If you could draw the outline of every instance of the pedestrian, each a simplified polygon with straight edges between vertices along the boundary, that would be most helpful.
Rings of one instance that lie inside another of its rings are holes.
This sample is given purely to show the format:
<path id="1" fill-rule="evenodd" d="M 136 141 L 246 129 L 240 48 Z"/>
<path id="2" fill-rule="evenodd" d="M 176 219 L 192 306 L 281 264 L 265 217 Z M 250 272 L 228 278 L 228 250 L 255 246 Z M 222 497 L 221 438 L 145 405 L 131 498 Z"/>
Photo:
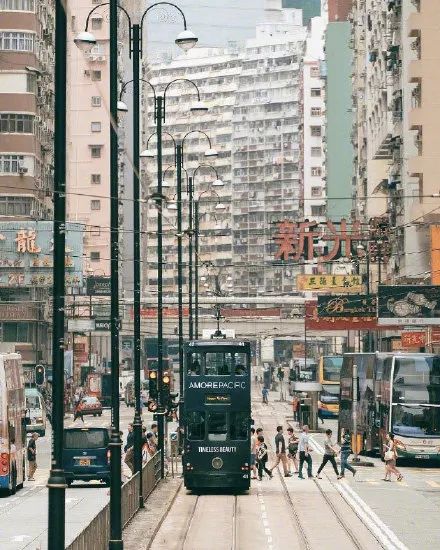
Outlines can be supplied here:
<path id="1" fill-rule="evenodd" d="M 11 475 L 11 479 L 12 487 L 16 487 L 17 477 L 17 465 L 16 461 L 17 457 L 17 451 L 15 443 L 15 438 L 11 437 L 10 442 L 10 453 Z"/>
<path id="2" fill-rule="evenodd" d="M 258 478 L 261 482 L 264 469 L 271 480 L 273 476 L 272 473 L 266 466 L 268 459 L 268 453 L 267 446 L 264 441 L 264 437 L 260 434 L 257 439 L 258 442 L 257 447 L 257 452 L 256 459 L 258 471 Z"/>
<path id="3" fill-rule="evenodd" d="M 268 404 L 268 395 L 269 391 L 267 387 L 264 386 L 262 389 L 262 400 L 263 404 Z"/>
<path id="4" fill-rule="evenodd" d="M 257 479 L 256 455 L 257 439 L 256 431 L 255 428 L 251 427 L 251 442 L 250 463 L 251 469 L 253 473 L 252 479 Z"/>
<path id="5" fill-rule="evenodd" d="M 134 438 L 133 425 L 130 423 L 128 426 L 128 432 L 127 437 L 126 444 L 124 448 L 125 455 L 124 460 L 125 463 L 129 468 L 132 474 L 134 473 Z"/>
<path id="6" fill-rule="evenodd" d="M 36 442 L 39 436 L 37 432 L 32 433 L 29 441 L 27 447 L 28 472 L 28 481 L 34 481 L 34 475 L 37 469 L 37 464 L 36 459 L 37 453 Z"/>
<path id="7" fill-rule="evenodd" d="M 260 427 L 256 429 L 256 435 L 258 440 L 258 436 L 262 435 L 263 437 L 264 435 L 263 430 L 264 429 Z"/>
<path id="8" fill-rule="evenodd" d="M 75 404 L 74 409 L 74 414 L 73 421 L 76 421 L 77 419 L 81 419 L 81 420 L 84 424 L 83 411 L 82 413 L 81 403 L 81 399 L 78 399 Z"/>
<path id="9" fill-rule="evenodd" d="M 324 441 L 325 450 L 322 462 L 318 470 L 317 475 L 317 479 L 322 479 L 320 475 L 321 472 L 327 463 L 327 461 L 331 463 L 338 479 L 340 479 L 340 476 L 336 462 L 335 457 L 338 451 L 336 446 L 332 439 L 332 430 L 328 429 L 326 431 L 326 437 Z"/>
<path id="10" fill-rule="evenodd" d="M 321 420 L 321 424 L 324 424 L 324 420 L 322 414 L 322 410 L 319 406 L 318 409 L 318 419 Z"/>
<path id="11" fill-rule="evenodd" d="M 302 431 L 299 440 L 298 447 L 300 460 L 299 463 L 299 472 L 298 477 L 303 480 L 302 470 L 304 462 L 307 462 L 307 470 L 308 478 L 313 478 L 312 469 L 312 459 L 310 455 L 311 450 L 309 446 L 309 429 L 308 425 L 303 425 Z"/>
<path id="12" fill-rule="evenodd" d="M 296 436 L 292 427 L 287 427 L 288 437 L 288 459 L 292 461 L 294 465 L 295 469 L 294 473 L 298 475 L 298 466 L 297 455 L 299 439 Z"/>
<path id="13" fill-rule="evenodd" d="M 385 451 L 384 455 L 385 463 L 385 474 L 384 481 L 391 482 L 391 474 L 394 473 L 397 477 L 397 481 L 402 481 L 403 476 L 400 472 L 396 467 L 396 461 L 397 455 L 396 448 L 394 440 L 394 434 L 388 433 L 386 437 L 386 442 L 384 445 Z"/>
<path id="14" fill-rule="evenodd" d="M 296 396 L 294 396 L 292 400 L 292 407 L 293 417 L 293 421 L 298 422 L 299 422 L 299 416 L 298 411 L 299 413 L 299 398 Z"/>
<path id="15" fill-rule="evenodd" d="M 283 432 L 283 428 L 280 424 L 277 428 L 277 433 L 275 437 L 275 442 L 276 460 L 274 464 L 271 469 L 272 472 L 278 465 L 281 461 L 283 467 L 284 477 L 290 477 L 289 465 L 286 452 L 286 445 L 284 436 Z"/>
<path id="16" fill-rule="evenodd" d="M 342 435 L 340 451 L 341 455 L 341 473 L 340 477 L 343 478 L 345 477 L 345 468 L 352 472 L 354 478 L 356 473 L 356 469 L 351 466 L 348 462 L 348 459 L 351 453 L 352 454 L 350 433 L 347 429 Z"/>
<path id="17" fill-rule="evenodd" d="M 153 436 L 153 438 L 152 442 L 155 446 L 156 448 L 158 445 L 158 424 L 155 422 L 154 421 L 151 425 L 151 432 Z"/>

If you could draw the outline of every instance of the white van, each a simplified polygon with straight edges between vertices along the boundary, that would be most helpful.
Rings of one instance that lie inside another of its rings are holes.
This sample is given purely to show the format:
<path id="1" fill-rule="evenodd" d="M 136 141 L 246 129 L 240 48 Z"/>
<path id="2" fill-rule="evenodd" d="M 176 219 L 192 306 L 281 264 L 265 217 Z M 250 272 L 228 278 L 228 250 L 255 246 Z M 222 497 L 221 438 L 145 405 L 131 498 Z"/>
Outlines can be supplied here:
<path id="1" fill-rule="evenodd" d="M 44 400 L 39 391 L 35 388 L 25 388 L 26 406 L 26 414 L 30 419 L 30 423 L 26 427 L 27 432 L 36 432 L 41 436 L 45 436 L 46 426 L 46 413 Z"/>

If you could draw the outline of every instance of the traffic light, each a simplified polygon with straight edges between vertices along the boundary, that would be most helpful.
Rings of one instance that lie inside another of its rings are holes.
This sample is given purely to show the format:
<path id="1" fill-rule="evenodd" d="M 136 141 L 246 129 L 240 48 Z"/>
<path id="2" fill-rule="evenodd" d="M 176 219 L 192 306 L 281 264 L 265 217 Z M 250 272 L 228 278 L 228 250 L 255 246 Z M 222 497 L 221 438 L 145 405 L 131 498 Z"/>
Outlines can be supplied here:
<path id="1" fill-rule="evenodd" d="M 170 384 L 171 380 L 170 376 L 167 371 L 163 373 L 162 384 L 162 405 L 166 407 L 168 403 L 170 398 Z"/>
<path id="2" fill-rule="evenodd" d="M 156 400 L 158 396 L 157 372 L 158 371 L 150 370 L 148 375 L 149 383 L 149 398 L 152 400 Z"/>
<path id="3" fill-rule="evenodd" d="M 45 367 L 42 365 L 37 365 L 35 368 L 35 383 L 40 386 L 44 384 L 45 382 Z"/>

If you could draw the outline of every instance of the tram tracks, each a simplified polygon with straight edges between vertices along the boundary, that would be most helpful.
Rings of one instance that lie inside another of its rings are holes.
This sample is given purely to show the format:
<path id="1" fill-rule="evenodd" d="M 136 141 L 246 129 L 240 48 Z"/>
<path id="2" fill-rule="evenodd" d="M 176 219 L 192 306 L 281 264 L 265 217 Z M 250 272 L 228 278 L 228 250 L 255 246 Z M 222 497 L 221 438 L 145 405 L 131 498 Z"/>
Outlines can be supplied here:
<path id="1" fill-rule="evenodd" d="M 293 515 L 293 522 L 300 539 L 301 547 L 307 550 L 312 549 L 313 547 L 302 524 L 300 515 L 293 501 L 282 473 L 278 467 L 277 472 L 282 486 L 285 499 Z M 331 511 L 334 517 L 352 543 L 354 548 L 358 550 L 368 550 L 357 539 L 355 534 L 344 519 L 342 515 L 318 481 L 314 478 L 314 483 L 317 488 L 319 493 Z M 280 419 L 277 412 L 271 403 L 268 405 L 272 412 L 272 416 L 277 419 L 277 424 L 282 425 L 285 423 L 285 419 Z M 257 412 L 252 417 L 258 416 L 263 426 L 261 414 Z M 380 545 L 384 547 L 373 533 L 371 533 Z M 270 442 L 268 440 L 267 445 L 273 450 Z"/>

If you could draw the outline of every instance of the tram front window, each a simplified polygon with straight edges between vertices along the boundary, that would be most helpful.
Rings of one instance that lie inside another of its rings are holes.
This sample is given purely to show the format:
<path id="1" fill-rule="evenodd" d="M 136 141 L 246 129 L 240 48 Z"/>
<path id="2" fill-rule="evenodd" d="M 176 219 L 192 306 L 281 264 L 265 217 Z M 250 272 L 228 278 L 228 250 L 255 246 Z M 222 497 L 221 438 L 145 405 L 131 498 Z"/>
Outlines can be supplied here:
<path id="1" fill-rule="evenodd" d="M 203 440 L 205 436 L 205 412 L 194 411 L 188 413 L 187 432 L 187 438 L 190 440 Z"/>
<path id="2" fill-rule="evenodd" d="M 233 354 L 229 353 L 217 353 L 210 352 L 206 353 L 205 374 L 208 376 L 225 376 L 230 375 L 232 371 L 233 361 Z"/>
<path id="3" fill-rule="evenodd" d="M 235 369 L 235 374 L 240 376 L 244 376 L 247 372 L 247 363 L 246 354 L 242 353 L 237 353 L 234 355 Z"/>
<path id="4" fill-rule="evenodd" d="M 191 375 L 197 375 L 195 376 L 201 375 L 202 361 L 202 354 L 196 353 L 188 355 L 188 374 Z"/>
<path id="5" fill-rule="evenodd" d="M 246 440 L 248 436 L 249 416 L 246 412 L 234 412 L 230 414 L 230 438 L 233 440 Z"/>
<path id="6" fill-rule="evenodd" d="M 210 412 L 208 420 L 208 440 L 213 441 L 225 441 L 227 437 L 227 420 L 226 413 L 222 412 Z"/>

